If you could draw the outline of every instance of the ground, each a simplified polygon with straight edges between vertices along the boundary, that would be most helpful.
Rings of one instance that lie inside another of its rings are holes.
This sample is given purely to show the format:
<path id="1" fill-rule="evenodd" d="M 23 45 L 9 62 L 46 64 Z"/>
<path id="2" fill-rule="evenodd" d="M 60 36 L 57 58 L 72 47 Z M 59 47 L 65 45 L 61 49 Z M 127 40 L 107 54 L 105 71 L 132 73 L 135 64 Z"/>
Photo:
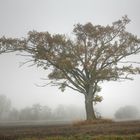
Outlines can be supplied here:
<path id="1" fill-rule="evenodd" d="M 39 124 L 25 124 L 27 125 L 20 124 L 0 125 L 0 140 L 17 140 L 22 139 L 29 138 L 28 140 L 32 139 L 30 138 L 35 138 L 35 140 L 41 139 L 39 140 L 45 140 L 42 138 L 49 137 L 68 137 L 75 136 L 75 137 L 79 135 L 82 136 L 94 136 L 92 137 L 98 136 L 115 135 L 119 136 L 134 135 L 138 135 L 138 136 L 140 140 L 140 121 L 124 121 L 122 122 L 102 121 L 100 122 L 92 123 L 88 123 L 76 122 L 67 124 L 63 123 L 64 124 L 59 123 L 55 124 L 47 124 L 43 123 Z"/>

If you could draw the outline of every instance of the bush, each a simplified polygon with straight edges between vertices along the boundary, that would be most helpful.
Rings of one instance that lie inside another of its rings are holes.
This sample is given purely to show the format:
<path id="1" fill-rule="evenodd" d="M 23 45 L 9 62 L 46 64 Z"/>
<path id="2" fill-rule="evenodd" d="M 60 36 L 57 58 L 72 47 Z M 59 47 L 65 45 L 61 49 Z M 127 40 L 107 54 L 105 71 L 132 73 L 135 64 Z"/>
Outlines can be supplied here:
<path id="1" fill-rule="evenodd" d="M 116 111 L 115 116 L 116 119 L 121 119 L 126 120 L 124 119 L 128 120 L 131 119 L 129 120 L 138 119 L 139 115 L 139 110 L 134 106 L 125 106 L 120 108 Z"/>

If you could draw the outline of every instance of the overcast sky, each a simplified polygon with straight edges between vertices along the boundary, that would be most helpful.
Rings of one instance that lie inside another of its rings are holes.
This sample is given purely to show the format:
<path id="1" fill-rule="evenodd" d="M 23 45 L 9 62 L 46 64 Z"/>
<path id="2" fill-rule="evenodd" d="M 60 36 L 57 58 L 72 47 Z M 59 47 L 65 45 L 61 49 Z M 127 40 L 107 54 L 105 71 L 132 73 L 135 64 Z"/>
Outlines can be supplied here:
<path id="1" fill-rule="evenodd" d="M 126 14 L 131 19 L 131 23 L 127 26 L 127 30 L 139 36 L 140 38 L 140 27 L 139 29 L 140 21 L 140 0 L 0 0 L 0 36 L 4 35 L 10 37 L 25 37 L 28 31 L 32 30 L 43 31 L 48 31 L 52 33 L 61 33 L 70 34 L 73 28 L 73 25 L 77 23 L 82 23 L 91 22 L 95 24 L 107 25 L 119 19 Z M 39 103 L 43 105 L 49 105 L 54 107 L 59 104 L 65 104 L 69 105 L 72 104 L 82 106 L 84 107 L 84 99 L 82 95 L 78 94 L 71 90 L 67 90 L 62 94 L 56 87 L 52 87 L 48 86 L 44 88 L 36 87 L 35 84 L 43 84 L 43 82 L 40 78 L 48 76 L 46 75 L 48 74 L 44 71 L 35 67 L 27 67 L 28 65 L 19 68 L 20 62 L 24 62 L 25 60 L 23 57 L 12 54 L 2 54 L 0 57 L 0 94 L 4 94 L 11 99 L 14 106 L 19 108 L 31 105 L 34 103 Z M 136 76 L 134 81 L 120 82 L 122 83 L 111 82 L 103 84 L 102 87 L 101 95 L 103 95 L 104 101 L 99 105 L 99 110 L 106 114 L 112 113 L 113 114 L 115 110 L 121 106 L 128 105 L 133 105 L 140 106 L 140 76 Z M 140 55 L 134 58 L 139 61 L 140 59 Z"/>

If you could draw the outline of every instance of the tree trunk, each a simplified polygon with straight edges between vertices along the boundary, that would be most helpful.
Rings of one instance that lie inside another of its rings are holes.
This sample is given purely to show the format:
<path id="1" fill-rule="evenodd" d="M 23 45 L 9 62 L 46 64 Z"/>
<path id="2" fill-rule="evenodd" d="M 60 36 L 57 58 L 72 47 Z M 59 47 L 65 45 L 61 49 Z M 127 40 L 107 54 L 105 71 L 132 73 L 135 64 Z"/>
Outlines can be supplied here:
<path id="1" fill-rule="evenodd" d="M 85 102 L 86 116 L 86 120 L 92 120 L 96 119 L 95 110 L 94 112 L 93 104 L 93 100 L 88 96 L 86 97 L 85 98 Z"/>

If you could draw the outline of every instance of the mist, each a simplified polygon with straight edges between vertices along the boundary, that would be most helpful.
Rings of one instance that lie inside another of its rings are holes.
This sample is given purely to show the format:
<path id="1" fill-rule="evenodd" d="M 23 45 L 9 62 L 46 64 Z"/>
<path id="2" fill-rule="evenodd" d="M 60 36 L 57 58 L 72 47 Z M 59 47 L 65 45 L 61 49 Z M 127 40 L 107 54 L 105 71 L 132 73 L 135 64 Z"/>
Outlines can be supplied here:
<path id="1" fill-rule="evenodd" d="M 83 24 L 88 22 L 92 22 L 94 24 L 106 25 L 111 23 L 119 19 L 126 14 L 133 21 L 127 26 L 127 30 L 139 36 L 140 38 L 140 32 L 139 28 L 140 22 L 140 15 L 139 17 L 140 10 L 139 6 L 140 2 L 139 0 L 108 0 L 104 1 L 98 0 L 85 0 L 81 1 L 79 0 L 75 1 L 61 0 L 59 2 L 54 0 L 42 0 L 41 2 L 37 0 L 23 0 L 25 1 L 14 0 L 10 1 L 6 0 L 0 0 L 0 15 L 1 19 L 0 26 L 0 36 L 17 37 L 22 37 L 26 36 L 27 32 L 31 30 L 44 31 L 48 31 L 52 33 L 62 33 L 70 35 L 74 24 L 79 23 Z M 0 55 L 0 95 L 5 95 L 11 103 L 11 108 L 9 108 L 9 112 L 3 114 L 1 121 L 6 121 L 35 120 L 43 120 L 43 111 L 38 119 L 34 119 L 30 110 L 33 110 L 34 105 L 40 105 L 40 109 L 46 106 L 51 113 L 45 112 L 53 116 L 46 116 L 46 120 L 85 120 L 85 113 L 84 96 L 72 90 L 68 89 L 63 93 L 56 87 L 52 86 L 40 87 L 49 81 L 47 80 L 42 80 L 42 78 L 47 78 L 48 72 L 34 66 L 30 66 L 30 64 L 27 64 L 20 67 L 22 63 L 29 59 L 13 53 L 9 54 L 4 54 Z M 115 115 L 116 111 L 122 107 L 129 106 L 135 107 L 140 111 L 140 101 L 139 103 L 140 95 L 140 85 L 139 87 L 140 80 L 140 76 L 135 76 L 133 81 L 116 82 L 112 82 L 100 83 L 102 89 L 100 94 L 103 98 L 102 102 L 95 105 L 95 109 L 99 117 L 115 119 Z M 27 110 L 29 114 L 28 114 L 31 118 L 26 117 L 21 119 L 19 114 Z M 138 61 L 140 60 L 140 55 L 138 55 L 133 58 Z M 10 113 L 14 114 L 18 115 L 12 118 Z M 137 115 L 135 119 L 140 119 L 139 115 Z"/>

